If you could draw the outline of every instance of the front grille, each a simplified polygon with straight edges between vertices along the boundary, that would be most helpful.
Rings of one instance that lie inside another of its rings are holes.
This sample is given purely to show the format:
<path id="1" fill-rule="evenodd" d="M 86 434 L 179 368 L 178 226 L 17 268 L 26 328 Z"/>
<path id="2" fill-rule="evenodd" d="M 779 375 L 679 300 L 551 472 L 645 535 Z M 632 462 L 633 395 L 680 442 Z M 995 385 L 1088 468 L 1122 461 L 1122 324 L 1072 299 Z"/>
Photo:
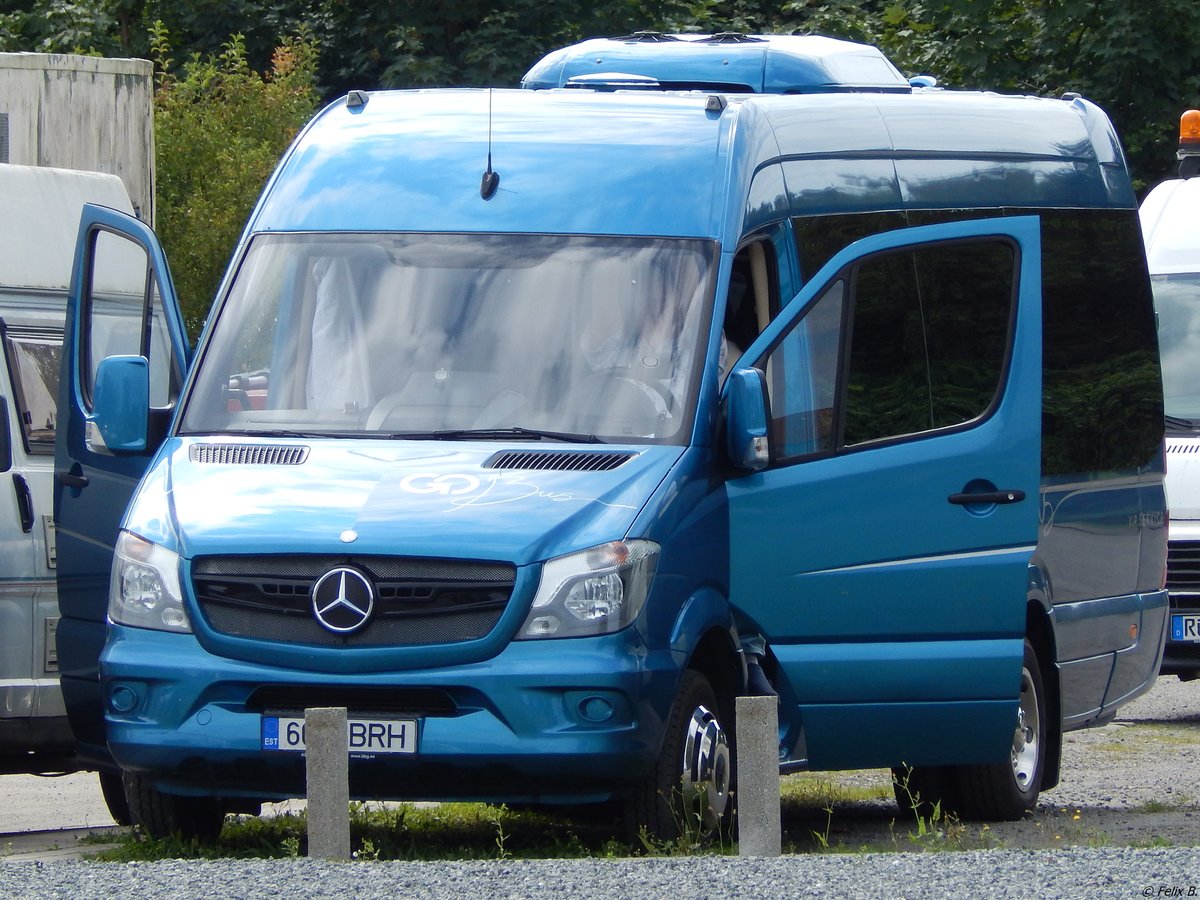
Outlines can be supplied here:
<path id="1" fill-rule="evenodd" d="M 1169 541 L 1167 560 L 1167 587 L 1170 594 L 1193 595 L 1200 596 L 1200 542 L 1188 541 Z"/>
<path id="2" fill-rule="evenodd" d="M 382 557 L 291 556 L 201 557 L 193 563 L 192 580 L 201 612 L 211 628 L 222 634 L 276 643 L 356 647 L 404 647 L 438 645 L 478 639 L 490 633 L 505 610 L 515 581 L 515 567 L 510 564 Z M 375 613 L 364 629 L 350 634 L 333 634 L 318 623 L 310 607 L 313 584 L 330 569 L 342 565 L 354 567 L 370 577 L 376 589 Z"/>

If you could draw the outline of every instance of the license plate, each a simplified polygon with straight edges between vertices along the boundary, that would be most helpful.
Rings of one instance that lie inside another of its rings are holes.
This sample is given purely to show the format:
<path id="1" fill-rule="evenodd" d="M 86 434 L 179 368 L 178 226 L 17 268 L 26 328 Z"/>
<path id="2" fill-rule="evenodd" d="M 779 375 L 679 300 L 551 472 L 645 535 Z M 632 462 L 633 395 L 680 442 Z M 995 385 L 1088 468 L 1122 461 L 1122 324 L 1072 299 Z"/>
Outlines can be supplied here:
<path id="1" fill-rule="evenodd" d="M 353 755 L 396 754 L 414 754 L 417 750 L 417 722 L 412 719 L 372 718 L 355 718 L 347 720 L 347 750 Z M 305 750 L 305 721 L 303 717 L 263 716 L 261 728 L 261 745 L 263 750 L 272 751 L 301 752 Z"/>
<path id="2" fill-rule="evenodd" d="M 1171 616 L 1171 640 L 1186 642 L 1200 642 L 1200 614 L 1176 614 Z"/>

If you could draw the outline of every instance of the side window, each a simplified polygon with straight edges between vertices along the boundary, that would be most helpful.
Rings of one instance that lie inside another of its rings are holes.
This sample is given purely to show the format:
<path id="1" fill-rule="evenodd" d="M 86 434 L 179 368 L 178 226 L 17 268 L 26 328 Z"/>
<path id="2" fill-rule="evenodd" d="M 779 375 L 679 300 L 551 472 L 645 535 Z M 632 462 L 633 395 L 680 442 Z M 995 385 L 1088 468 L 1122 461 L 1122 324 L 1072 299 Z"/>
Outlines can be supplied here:
<path id="1" fill-rule="evenodd" d="M 54 451 L 59 375 L 59 363 L 62 341 L 61 332 L 4 330 L 3 335 L 4 350 L 13 387 L 17 418 L 21 424 L 25 449 L 27 453 L 52 455 Z"/>
<path id="2" fill-rule="evenodd" d="M 1015 293 L 1016 252 L 1008 241 L 989 239 L 937 244 L 882 254 L 858 262 L 841 273 L 758 365 L 766 372 L 771 405 L 773 458 L 780 463 L 870 442 L 899 438 L 959 425 L 984 415 L 999 392 L 1007 356 Z"/>
<path id="3" fill-rule="evenodd" d="M 99 231 L 94 234 L 93 262 L 85 295 L 83 349 L 85 357 L 83 368 L 85 400 L 90 404 L 100 362 L 107 357 L 117 355 L 143 355 L 150 361 L 151 405 L 156 408 L 168 407 L 178 395 L 180 380 L 180 364 L 174 357 L 158 284 L 152 276 L 148 255 L 140 244 L 113 232 Z"/>
<path id="4" fill-rule="evenodd" d="M 832 451 L 834 447 L 835 408 L 846 284 L 845 279 L 837 279 L 768 356 L 764 368 L 767 375 L 772 414 L 771 431 L 772 451 L 777 460 L 784 461 Z"/>
<path id="5" fill-rule="evenodd" d="M 747 244 L 739 249 L 733 262 L 723 325 L 723 333 L 726 343 L 721 375 L 725 377 L 733 363 L 758 336 L 779 309 L 778 269 L 773 246 L 769 241 L 760 239 Z"/>

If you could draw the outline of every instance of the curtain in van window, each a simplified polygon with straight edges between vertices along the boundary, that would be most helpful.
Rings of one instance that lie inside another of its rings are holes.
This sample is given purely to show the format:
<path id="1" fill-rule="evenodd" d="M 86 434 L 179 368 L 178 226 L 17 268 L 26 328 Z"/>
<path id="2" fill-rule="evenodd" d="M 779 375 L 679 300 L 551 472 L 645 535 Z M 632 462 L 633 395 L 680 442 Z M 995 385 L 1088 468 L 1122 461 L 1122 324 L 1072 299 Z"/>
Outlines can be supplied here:
<path id="1" fill-rule="evenodd" d="M 307 408 L 341 410 L 364 409 L 368 402 L 368 377 L 365 361 L 365 333 L 358 293 L 347 261 L 342 258 L 323 257 L 316 260 L 313 267 L 313 277 L 316 284 L 316 300 L 313 314 L 310 361 L 306 383 Z"/>

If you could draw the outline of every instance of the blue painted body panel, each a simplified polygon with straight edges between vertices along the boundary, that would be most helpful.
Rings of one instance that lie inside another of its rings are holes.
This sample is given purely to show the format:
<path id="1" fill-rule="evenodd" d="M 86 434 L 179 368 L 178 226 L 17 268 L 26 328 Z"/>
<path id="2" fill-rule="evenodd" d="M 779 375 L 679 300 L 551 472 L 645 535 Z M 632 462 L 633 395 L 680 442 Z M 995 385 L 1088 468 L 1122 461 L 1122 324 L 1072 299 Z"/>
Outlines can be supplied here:
<path id="1" fill-rule="evenodd" d="M 524 566 L 626 534 L 637 513 L 680 456 L 681 448 L 665 446 L 631 447 L 636 456 L 613 472 L 496 470 L 482 466 L 497 451 L 494 443 L 427 441 L 311 440 L 301 480 L 290 468 L 197 462 L 189 459 L 189 449 L 205 440 L 171 437 L 148 472 L 125 526 L 190 558 L 196 555 L 237 554 L 252 544 L 256 553 L 327 552 L 346 528 L 357 532 L 354 549 L 359 554 L 386 554 L 399 544 L 414 556 L 446 556 L 448 535 L 456 542 L 455 554 L 469 546 L 471 559 L 500 560 Z M 244 445 L 270 444 L 260 439 Z"/>

